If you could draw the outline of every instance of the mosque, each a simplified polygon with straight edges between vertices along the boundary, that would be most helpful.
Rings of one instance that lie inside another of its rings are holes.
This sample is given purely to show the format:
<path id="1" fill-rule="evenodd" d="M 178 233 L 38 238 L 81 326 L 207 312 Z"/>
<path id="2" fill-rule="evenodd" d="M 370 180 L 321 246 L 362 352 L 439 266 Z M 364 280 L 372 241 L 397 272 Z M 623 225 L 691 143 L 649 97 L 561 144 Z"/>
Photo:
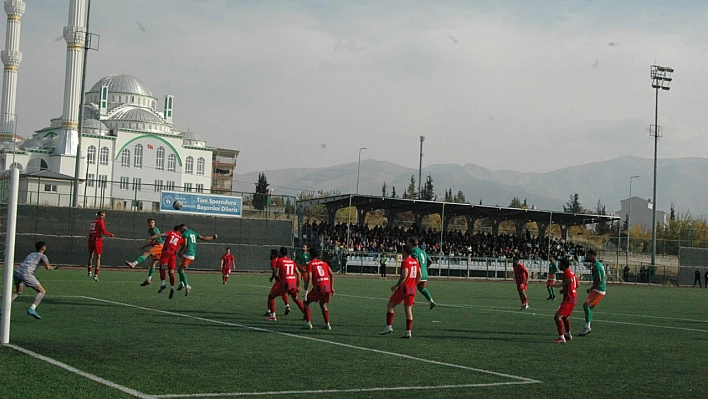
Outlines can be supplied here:
<path id="1" fill-rule="evenodd" d="M 85 31 L 85 0 L 70 0 L 70 25 L 64 28 L 64 38 L 67 42 L 67 66 L 63 116 L 51 120 L 49 126 L 38 130 L 28 139 L 17 136 L 14 130 L 17 71 L 22 58 L 19 49 L 19 27 L 25 4 L 20 0 L 6 0 L 4 8 L 8 16 L 6 46 L 1 55 L 4 66 L 0 127 L 0 192 L 6 192 L 7 176 L 13 167 L 21 169 L 19 203 L 64 206 L 72 206 L 77 153 L 81 154 L 79 167 L 78 206 L 154 211 L 159 209 L 160 192 L 164 190 L 203 193 L 230 193 L 232 176 L 238 154 L 237 150 L 210 147 L 194 132 L 176 130 L 173 124 L 173 95 L 165 95 L 161 101 L 162 109 L 158 111 L 158 99 L 146 85 L 136 78 L 125 74 L 109 75 L 99 80 L 85 94 L 83 107 L 79 113 L 80 89 Z M 79 150 L 79 114 L 82 118 Z"/>

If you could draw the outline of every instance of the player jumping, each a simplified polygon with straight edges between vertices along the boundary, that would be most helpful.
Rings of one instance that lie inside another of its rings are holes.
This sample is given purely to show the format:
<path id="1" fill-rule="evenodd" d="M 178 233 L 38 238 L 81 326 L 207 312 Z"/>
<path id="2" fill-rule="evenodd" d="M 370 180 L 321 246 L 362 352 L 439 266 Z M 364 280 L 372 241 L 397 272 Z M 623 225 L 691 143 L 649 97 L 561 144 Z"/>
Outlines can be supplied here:
<path id="1" fill-rule="evenodd" d="M 145 281 L 140 286 L 146 286 L 151 284 L 151 278 L 155 271 L 155 267 L 159 262 L 164 240 L 161 236 L 141 246 L 140 249 L 147 249 L 143 254 L 134 261 L 124 261 L 131 268 L 135 268 L 140 263 L 152 255 L 152 261 L 148 271 L 148 275 Z M 151 236 L 161 234 L 160 230 L 156 227 L 154 218 L 147 219 L 148 229 L 148 235 Z"/>
<path id="2" fill-rule="evenodd" d="M 189 229 L 186 225 L 183 224 L 179 226 L 183 239 L 183 247 L 180 252 L 181 254 L 179 268 L 178 272 L 180 280 L 179 290 L 185 289 L 185 296 L 188 296 L 191 290 L 191 287 L 188 283 L 186 272 L 186 268 L 195 260 L 196 254 L 196 246 L 197 240 L 208 241 L 214 240 L 218 238 L 217 234 L 209 236 L 203 236 Z"/>

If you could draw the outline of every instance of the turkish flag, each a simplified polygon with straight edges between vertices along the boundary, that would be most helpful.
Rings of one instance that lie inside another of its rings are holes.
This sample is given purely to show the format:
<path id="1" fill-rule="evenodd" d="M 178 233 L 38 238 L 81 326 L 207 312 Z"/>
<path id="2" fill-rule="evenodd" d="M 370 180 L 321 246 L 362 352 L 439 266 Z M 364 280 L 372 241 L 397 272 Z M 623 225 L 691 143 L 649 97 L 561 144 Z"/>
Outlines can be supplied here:
<path id="1" fill-rule="evenodd" d="M 149 144 L 147 146 L 148 149 L 154 149 L 153 145 Z"/>

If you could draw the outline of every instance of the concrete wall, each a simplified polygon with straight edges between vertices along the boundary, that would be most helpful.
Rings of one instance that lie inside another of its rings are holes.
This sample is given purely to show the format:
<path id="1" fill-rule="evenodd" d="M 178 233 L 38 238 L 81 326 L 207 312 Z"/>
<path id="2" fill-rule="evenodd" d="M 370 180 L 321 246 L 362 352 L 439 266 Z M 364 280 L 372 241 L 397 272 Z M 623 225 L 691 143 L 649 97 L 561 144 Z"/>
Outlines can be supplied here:
<path id="1" fill-rule="evenodd" d="M 124 260 L 135 260 L 141 252 L 139 247 L 147 236 L 147 218 L 155 217 L 157 227 L 162 231 L 169 231 L 176 225 L 184 223 L 191 229 L 202 235 L 219 234 L 219 240 L 197 243 L 197 258 L 190 268 L 219 270 L 220 257 L 227 246 L 233 250 L 238 270 L 269 270 L 269 250 L 292 245 L 292 225 L 290 221 L 228 218 L 205 216 L 108 210 L 106 214 L 106 228 L 115 234 L 115 238 L 104 237 L 104 252 L 101 265 L 114 266 L 124 265 Z M 87 238 L 89 226 L 97 211 L 93 209 L 19 205 L 18 210 L 15 260 L 20 263 L 28 253 L 34 251 L 34 243 L 41 240 L 47 243 L 47 254 L 51 262 L 56 264 L 85 265 L 87 261 Z M 3 245 L 5 241 L 4 233 L 8 208 L 4 204 L 0 209 L 2 215 Z M 137 267 L 147 267 L 145 262 Z"/>

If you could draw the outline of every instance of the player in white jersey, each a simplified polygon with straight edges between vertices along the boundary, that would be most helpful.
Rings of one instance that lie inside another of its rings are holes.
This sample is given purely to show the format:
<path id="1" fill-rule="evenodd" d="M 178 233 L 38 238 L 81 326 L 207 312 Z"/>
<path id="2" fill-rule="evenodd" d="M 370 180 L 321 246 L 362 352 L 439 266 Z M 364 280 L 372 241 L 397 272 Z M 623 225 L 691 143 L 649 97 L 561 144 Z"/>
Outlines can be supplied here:
<path id="1" fill-rule="evenodd" d="M 25 286 L 33 288 L 37 293 L 31 306 L 27 310 L 27 314 L 32 316 L 37 319 L 42 319 L 35 310 L 46 293 L 44 288 L 34 275 L 34 272 L 43 264 L 49 270 L 56 269 L 49 262 L 47 256 L 44 254 L 46 250 L 46 244 L 41 241 L 35 244 L 36 252 L 29 254 L 23 262 L 18 267 L 14 272 L 13 279 L 16 291 L 12 294 L 12 302 L 16 299 L 18 295 L 22 294 Z"/>

